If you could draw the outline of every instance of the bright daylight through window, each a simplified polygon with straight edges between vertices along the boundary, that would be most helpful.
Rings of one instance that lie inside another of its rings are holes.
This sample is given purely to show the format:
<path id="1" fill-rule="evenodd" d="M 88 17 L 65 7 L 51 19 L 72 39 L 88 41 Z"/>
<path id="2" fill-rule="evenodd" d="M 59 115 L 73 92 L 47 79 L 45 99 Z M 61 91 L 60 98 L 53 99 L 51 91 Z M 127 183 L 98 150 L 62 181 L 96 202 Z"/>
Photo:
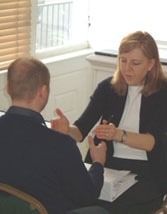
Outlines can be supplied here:
<path id="1" fill-rule="evenodd" d="M 68 46 L 68 51 L 72 46 L 72 50 L 84 48 L 88 47 L 87 39 L 88 27 L 88 0 L 38 0 L 38 14 L 36 18 L 37 19 L 36 32 L 36 52 L 38 53 L 46 51 L 49 53 L 55 50 L 65 50 Z"/>
<path id="2" fill-rule="evenodd" d="M 155 38 L 160 49 L 161 58 L 167 58 L 167 33 L 166 28 L 163 23 L 166 18 L 166 8 L 165 6 L 166 0 L 158 0 L 153 1 L 149 0 L 145 1 L 145 0 L 136 1 L 132 0 L 118 0 L 116 1 L 106 0 L 43 0 L 38 0 L 38 13 L 37 22 L 36 45 L 37 52 L 43 51 L 47 49 L 50 50 L 62 47 L 64 48 L 69 47 L 88 47 L 88 44 L 96 50 L 108 49 L 111 50 L 117 50 L 121 39 L 128 33 L 138 30 L 148 31 Z"/>
<path id="3" fill-rule="evenodd" d="M 117 50 L 119 45 L 120 41 L 123 37 L 131 32 L 138 30 L 146 31 L 152 34 L 152 36 L 156 39 L 158 46 L 160 50 L 160 54 L 161 58 L 167 59 L 167 32 L 165 23 L 166 19 L 166 0 L 157 0 L 153 1 L 149 0 L 142 0 L 138 1 L 134 0 L 118 0 L 114 1 L 108 0 L 90 0 L 89 6 L 91 27 L 89 31 L 90 33 L 89 40 L 92 46 L 99 50 L 102 49 L 106 49 Z"/>
<path id="4" fill-rule="evenodd" d="M 167 32 L 165 23 L 166 19 L 166 0 L 142 0 L 138 1 L 132 0 L 118 0 L 114 1 L 110 0 L 18 0 L 1 0 L 0 3 L 1 8 L 0 19 L 1 31 L 0 46 L 1 44 L 0 54 L 1 58 L 0 63 L 0 70 L 4 70 L 12 60 L 21 55 L 26 54 L 31 54 L 35 55 L 39 58 L 44 58 L 58 55 L 84 49 L 91 47 L 95 50 L 104 50 L 104 49 L 117 51 L 120 41 L 123 37 L 131 32 L 138 30 L 148 31 L 156 39 L 160 52 L 160 58 L 167 62 Z"/>

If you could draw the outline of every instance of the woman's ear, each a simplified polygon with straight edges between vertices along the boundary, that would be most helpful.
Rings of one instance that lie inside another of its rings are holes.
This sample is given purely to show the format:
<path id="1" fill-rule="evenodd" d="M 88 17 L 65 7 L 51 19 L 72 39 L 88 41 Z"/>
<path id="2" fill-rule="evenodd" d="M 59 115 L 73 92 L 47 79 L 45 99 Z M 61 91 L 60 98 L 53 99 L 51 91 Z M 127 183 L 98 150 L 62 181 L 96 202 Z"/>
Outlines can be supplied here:
<path id="1" fill-rule="evenodd" d="M 150 61 L 149 70 L 150 72 L 155 64 L 155 59 L 151 59 Z"/>

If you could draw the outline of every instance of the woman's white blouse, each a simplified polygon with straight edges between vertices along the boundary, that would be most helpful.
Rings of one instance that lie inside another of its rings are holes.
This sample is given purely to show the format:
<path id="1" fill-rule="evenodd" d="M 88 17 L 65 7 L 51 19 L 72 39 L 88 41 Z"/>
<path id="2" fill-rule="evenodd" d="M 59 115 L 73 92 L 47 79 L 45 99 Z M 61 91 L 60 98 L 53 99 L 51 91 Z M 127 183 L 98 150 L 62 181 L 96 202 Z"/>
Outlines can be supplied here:
<path id="1" fill-rule="evenodd" d="M 128 92 L 124 110 L 123 114 L 118 127 L 127 131 L 140 133 L 139 132 L 139 120 L 141 101 L 142 93 L 141 95 L 141 90 L 143 86 L 129 86 L 128 88 Z M 115 141 L 114 144 L 114 152 L 113 156 L 116 157 L 128 159 L 143 160 L 147 160 L 147 158 L 146 151 L 138 149 L 133 148 L 121 143 L 119 143 Z"/>

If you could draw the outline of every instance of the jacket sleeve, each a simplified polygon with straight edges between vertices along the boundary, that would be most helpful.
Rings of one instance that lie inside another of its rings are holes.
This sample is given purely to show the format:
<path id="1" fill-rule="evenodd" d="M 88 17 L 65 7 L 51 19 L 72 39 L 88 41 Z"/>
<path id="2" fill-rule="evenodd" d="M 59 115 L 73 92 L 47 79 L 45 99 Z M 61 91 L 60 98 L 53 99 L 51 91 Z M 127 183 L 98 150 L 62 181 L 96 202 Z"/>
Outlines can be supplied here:
<path id="1" fill-rule="evenodd" d="M 98 84 L 98 85 L 93 94 L 90 98 L 90 100 L 87 106 L 84 111 L 81 115 L 74 123 L 79 129 L 81 132 L 83 136 L 83 139 L 81 140 L 85 140 L 84 139 L 90 131 L 100 119 L 105 109 L 105 107 L 108 97 L 108 95 L 110 91 L 109 87 L 111 87 L 111 78 L 107 78 L 107 79 Z"/>
<path id="2" fill-rule="evenodd" d="M 82 160 L 82 158 L 76 143 L 73 143 L 67 142 L 65 150 L 66 151 L 63 155 L 67 161 L 63 161 L 62 166 L 61 173 L 61 177 L 63 190 L 66 195 L 67 199 L 68 198 L 75 203 L 81 205 L 91 204 L 92 203 L 99 197 L 101 189 L 103 185 L 103 166 L 99 163 L 94 163 L 90 168 L 88 172 Z"/>

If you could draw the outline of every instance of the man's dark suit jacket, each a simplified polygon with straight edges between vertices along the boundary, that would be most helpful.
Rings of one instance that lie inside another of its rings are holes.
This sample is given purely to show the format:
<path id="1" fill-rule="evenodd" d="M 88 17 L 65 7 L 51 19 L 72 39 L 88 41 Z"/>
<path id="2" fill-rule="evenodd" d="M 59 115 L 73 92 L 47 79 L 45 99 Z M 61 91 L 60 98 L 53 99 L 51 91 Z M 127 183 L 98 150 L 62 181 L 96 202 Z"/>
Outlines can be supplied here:
<path id="1" fill-rule="evenodd" d="M 82 161 L 81 155 L 75 141 L 71 137 L 52 130 L 48 128 L 44 125 L 44 121 L 41 115 L 33 111 L 12 106 L 6 113 L 6 114 L 0 117 L 0 181 L 14 186 L 34 196 L 44 204 L 50 214 L 63 214 L 67 211 L 84 205 L 88 205 L 94 202 L 99 195 L 103 184 L 103 167 L 98 163 L 94 163 L 88 173 Z"/>

